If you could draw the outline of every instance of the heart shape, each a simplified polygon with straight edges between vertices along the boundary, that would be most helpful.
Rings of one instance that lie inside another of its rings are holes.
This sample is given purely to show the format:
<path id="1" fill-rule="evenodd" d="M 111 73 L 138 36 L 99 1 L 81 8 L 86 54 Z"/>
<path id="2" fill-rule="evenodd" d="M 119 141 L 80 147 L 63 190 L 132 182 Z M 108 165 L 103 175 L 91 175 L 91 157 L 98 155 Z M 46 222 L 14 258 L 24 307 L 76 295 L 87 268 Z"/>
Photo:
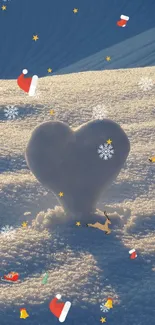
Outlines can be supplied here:
<path id="1" fill-rule="evenodd" d="M 116 123 L 108 119 L 92 121 L 82 125 L 74 131 L 68 125 L 61 122 L 45 122 L 38 126 L 33 132 L 26 149 L 26 160 L 29 167 L 35 176 L 44 186 L 53 191 L 57 196 L 60 192 L 64 193 L 60 200 L 65 210 L 77 217 L 93 214 L 96 209 L 96 205 L 100 195 L 111 183 L 118 175 L 130 151 L 130 144 L 127 136 L 121 127 Z"/>

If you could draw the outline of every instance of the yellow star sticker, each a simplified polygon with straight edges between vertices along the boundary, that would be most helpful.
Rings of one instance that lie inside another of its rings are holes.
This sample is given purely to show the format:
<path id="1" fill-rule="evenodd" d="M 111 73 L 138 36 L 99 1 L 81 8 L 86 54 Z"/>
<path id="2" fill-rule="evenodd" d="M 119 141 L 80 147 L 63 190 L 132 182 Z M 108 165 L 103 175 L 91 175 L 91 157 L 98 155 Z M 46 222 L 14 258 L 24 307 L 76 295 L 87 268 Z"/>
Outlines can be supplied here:
<path id="1" fill-rule="evenodd" d="M 74 8 L 73 11 L 74 13 L 78 13 L 78 8 Z"/>
<path id="2" fill-rule="evenodd" d="M 100 321 L 103 323 L 105 323 L 106 322 L 106 318 L 101 317 Z"/>
<path id="3" fill-rule="evenodd" d="M 36 41 L 39 39 L 38 35 L 33 35 L 33 40 Z"/>
<path id="4" fill-rule="evenodd" d="M 76 226 L 80 226 L 82 224 L 80 222 L 76 222 Z"/>
<path id="5" fill-rule="evenodd" d="M 29 222 L 23 222 L 22 225 L 23 228 L 26 228 L 28 223 Z"/>
<path id="6" fill-rule="evenodd" d="M 4 4 L 1 8 L 3 11 L 6 10 L 6 6 Z"/>
<path id="7" fill-rule="evenodd" d="M 64 195 L 63 191 L 62 193 L 61 191 L 59 194 L 60 197 L 63 197 Z"/>
<path id="8" fill-rule="evenodd" d="M 111 144 L 112 142 L 111 138 L 110 140 L 109 138 L 107 141 L 107 144 Z"/>
<path id="9" fill-rule="evenodd" d="M 111 61 L 111 57 L 109 56 L 107 56 L 106 59 L 107 61 Z"/>
<path id="10" fill-rule="evenodd" d="M 50 111 L 50 115 L 54 115 L 55 112 L 52 108 Z"/>
<path id="11" fill-rule="evenodd" d="M 51 67 L 50 69 L 49 67 L 47 71 L 49 72 L 47 73 L 49 73 L 53 72 L 52 71 Z"/>
<path id="12" fill-rule="evenodd" d="M 150 163 L 151 162 L 155 162 L 155 157 L 151 157 L 153 158 L 149 158 Z"/>

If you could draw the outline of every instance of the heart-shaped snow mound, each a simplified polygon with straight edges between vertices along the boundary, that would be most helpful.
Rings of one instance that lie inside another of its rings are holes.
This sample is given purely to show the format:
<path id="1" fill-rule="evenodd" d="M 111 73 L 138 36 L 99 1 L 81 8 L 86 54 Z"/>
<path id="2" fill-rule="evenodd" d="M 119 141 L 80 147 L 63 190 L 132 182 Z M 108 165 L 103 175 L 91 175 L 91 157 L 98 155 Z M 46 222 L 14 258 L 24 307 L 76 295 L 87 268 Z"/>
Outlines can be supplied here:
<path id="1" fill-rule="evenodd" d="M 116 123 L 108 119 L 92 121 L 84 124 L 75 130 L 73 130 L 67 125 L 61 122 L 47 122 L 40 125 L 34 130 L 26 149 L 26 159 L 29 167 L 38 180 L 46 187 L 55 192 L 57 196 L 61 191 L 63 195 L 60 199 L 65 209 L 78 219 L 78 217 L 91 214 L 95 212 L 97 202 L 102 191 L 105 190 L 118 175 L 129 153 L 130 147 L 129 141 L 127 136 L 121 127 Z"/>

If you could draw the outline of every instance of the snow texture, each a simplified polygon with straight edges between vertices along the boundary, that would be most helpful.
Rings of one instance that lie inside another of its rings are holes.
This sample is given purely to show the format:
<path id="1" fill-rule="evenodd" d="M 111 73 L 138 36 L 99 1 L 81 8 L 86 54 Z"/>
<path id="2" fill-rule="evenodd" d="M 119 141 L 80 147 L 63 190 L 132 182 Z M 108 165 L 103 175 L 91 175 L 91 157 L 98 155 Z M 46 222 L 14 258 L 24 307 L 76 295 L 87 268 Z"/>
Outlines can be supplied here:
<path id="1" fill-rule="evenodd" d="M 101 119 L 101 120 L 107 117 L 108 115 L 107 109 L 106 109 L 105 105 L 101 104 L 103 105 L 98 105 L 93 108 L 92 113 L 92 118 L 93 120 L 97 119 Z"/>
<path id="2" fill-rule="evenodd" d="M 2 236 L 8 239 L 12 240 L 15 236 L 15 229 L 11 226 L 7 225 L 3 227 L 2 226 L 0 233 Z"/>
<path id="3" fill-rule="evenodd" d="M 154 87 L 145 92 L 139 87 L 138 83 L 141 78 L 146 76 L 155 82 L 155 67 L 137 69 L 91 72 L 43 78 L 39 82 L 40 99 L 34 98 L 21 94 L 16 85 L 16 81 L 0 81 L 0 142 L 2 167 L 0 171 L 0 229 L 6 225 L 13 226 L 16 230 L 15 235 L 12 241 L 0 234 L 0 277 L 11 271 L 19 272 L 21 282 L 14 284 L 0 282 L 0 325 L 19 325 L 23 323 L 30 325 L 57 325 L 60 321 L 49 311 L 49 303 L 56 294 L 61 294 L 63 303 L 68 300 L 73 303 L 64 325 L 98 325 L 102 316 L 107 318 L 107 324 L 124 325 L 154 325 L 155 313 L 154 305 L 155 297 L 155 190 L 154 182 L 155 164 L 149 162 L 148 158 L 154 156 L 155 122 Z M 98 104 L 105 104 L 108 110 L 108 117 L 120 125 L 129 137 L 131 150 L 124 167 L 116 180 L 105 193 L 101 195 L 97 206 L 99 210 L 106 211 L 112 223 L 111 227 L 112 233 L 108 236 L 96 229 L 86 227 L 85 222 L 76 228 L 75 221 L 71 222 L 66 221 L 66 216 L 53 193 L 43 187 L 26 167 L 24 155 L 27 144 L 34 128 L 44 121 L 53 121 L 55 117 L 50 115 L 49 110 L 53 109 L 57 112 L 57 116 L 64 122 L 69 121 L 69 125 L 77 126 L 92 119 L 92 107 Z M 4 117 L 4 107 L 14 104 L 19 108 L 20 119 L 9 120 Z M 113 308 L 105 315 L 100 309 L 100 305 L 109 297 L 113 298 Z M 22 307 L 27 309 L 29 317 L 25 320 L 19 318 Z M 134 248 L 137 253 L 137 257 L 134 261 L 129 258 L 129 250 Z M 22 229 L 21 225 L 23 221 L 28 221 L 30 228 Z M 42 280 L 45 273 L 49 275 L 47 284 L 43 285 Z M 15 4 L 18 0 L 13 0 L 9 3 Z"/>
<path id="4" fill-rule="evenodd" d="M 141 79 L 138 84 L 139 84 L 140 88 L 145 91 L 147 91 L 151 89 L 154 85 L 152 79 L 151 79 L 147 77 L 145 77 L 141 78 Z"/>

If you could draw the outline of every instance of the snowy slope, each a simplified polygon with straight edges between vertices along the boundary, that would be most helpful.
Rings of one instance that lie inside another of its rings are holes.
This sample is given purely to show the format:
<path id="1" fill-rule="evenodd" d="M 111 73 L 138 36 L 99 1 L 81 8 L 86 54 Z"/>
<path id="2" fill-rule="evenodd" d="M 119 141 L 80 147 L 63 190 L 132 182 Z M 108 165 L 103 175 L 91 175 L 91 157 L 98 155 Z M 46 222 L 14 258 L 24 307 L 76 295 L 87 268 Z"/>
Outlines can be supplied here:
<path id="1" fill-rule="evenodd" d="M 20 284 L 11 285 L 0 282 L 0 325 L 19 325 L 23 323 L 30 325 L 42 325 L 59 324 L 58 320 L 50 313 L 48 305 L 51 299 L 59 292 L 62 296 L 63 301 L 71 300 L 72 306 L 65 324 L 70 325 L 77 325 L 100 324 L 100 317 L 105 315 L 100 311 L 100 304 L 109 296 L 114 299 L 113 308 L 106 316 L 107 324 L 142 325 L 154 325 L 155 312 L 154 308 L 155 292 L 155 257 L 154 253 L 155 237 L 154 223 L 155 219 L 155 192 L 154 181 L 155 165 L 149 163 L 148 158 L 155 155 L 155 127 L 154 86 L 145 92 L 138 84 L 142 77 L 149 77 L 155 83 L 155 67 L 128 70 L 91 72 L 57 76 L 39 79 L 39 97 L 31 98 L 18 89 L 15 81 L 0 81 L 0 115 L 1 121 L 0 128 L 1 154 L 0 197 L 0 227 L 7 224 L 15 228 L 14 237 L 5 238 L 0 234 L 0 263 L 1 267 L 0 276 L 11 271 L 19 271 L 21 280 Z M 129 137 L 131 145 L 131 150 L 125 167 L 105 195 L 99 199 L 98 208 L 107 210 L 112 222 L 112 233 L 108 236 L 98 230 L 86 228 L 84 220 L 81 227 L 76 227 L 74 223 L 62 223 L 61 219 L 66 219 L 60 209 L 52 210 L 58 203 L 54 195 L 42 187 L 32 175 L 25 165 L 24 153 L 27 142 L 34 127 L 45 120 L 56 119 L 67 122 L 71 126 L 75 126 L 92 119 L 93 111 L 99 105 L 102 114 L 115 121 L 121 125 Z M 14 120 L 8 120 L 4 114 L 4 107 L 15 104 L 19 111 L 19 116 Z M 138 256 L 136 260 L 130 260 L 128 250 L 135 247 Z M 21 307 L 26 307 L 29 317 L 25 320 L 19 318 Z M 42 276 L 46 271 L 50 275 L 47 285 L 42 285 Z M 28 221 L 29 229 L 21 229 L 22 221 Z M 49 111 L 52 107 L 55 111 L 55 115 L 51 117 Z M 24 215 L 25 211 L 30 211 L 30 215 Z"/>
<path id="2" fill-rule="evenodd" d="M 93 0 L 72 0 L 62 1 L 46 0 L 42 1 L 34 0 L 14 0 L 6 1 L 0 0 L 1 5 L 7 5 L 6 11 L 1 9 L 0 16 L 0 79 L 16 79 L 24 67 L 27 68 L 31 74 L 37 74 L 39 77 L 48 75 L 47 69 L 52 68 L 54 74 L 61 73 L 61 70 L 66 68 L 82 60 L 82 70 L 111 69 L 151 66 L 155 64 L 154 54 L 155 50 L 154 43 L 154 35 L 155 21 L 154 17 L 155 5 L 154 0 L 138 0 L 134 1 L 120 0 L 98 0 L 97 2 Z M 122 14 L 129 16 L 130 18 L 125 28 L 120 28 L 116 24 Z M 39 39 L 36 42 L 32 40 L 33 35 L 38 35 Z M 111 55 L 111 61 L 107 62 L 104 58 Z M 78 8 L 78 14 L 73 13 L 73 8 Z M 81 62 L 79 68 L 81 72 Z M 69 70 L 64 70 L 65 74 Z"/>

